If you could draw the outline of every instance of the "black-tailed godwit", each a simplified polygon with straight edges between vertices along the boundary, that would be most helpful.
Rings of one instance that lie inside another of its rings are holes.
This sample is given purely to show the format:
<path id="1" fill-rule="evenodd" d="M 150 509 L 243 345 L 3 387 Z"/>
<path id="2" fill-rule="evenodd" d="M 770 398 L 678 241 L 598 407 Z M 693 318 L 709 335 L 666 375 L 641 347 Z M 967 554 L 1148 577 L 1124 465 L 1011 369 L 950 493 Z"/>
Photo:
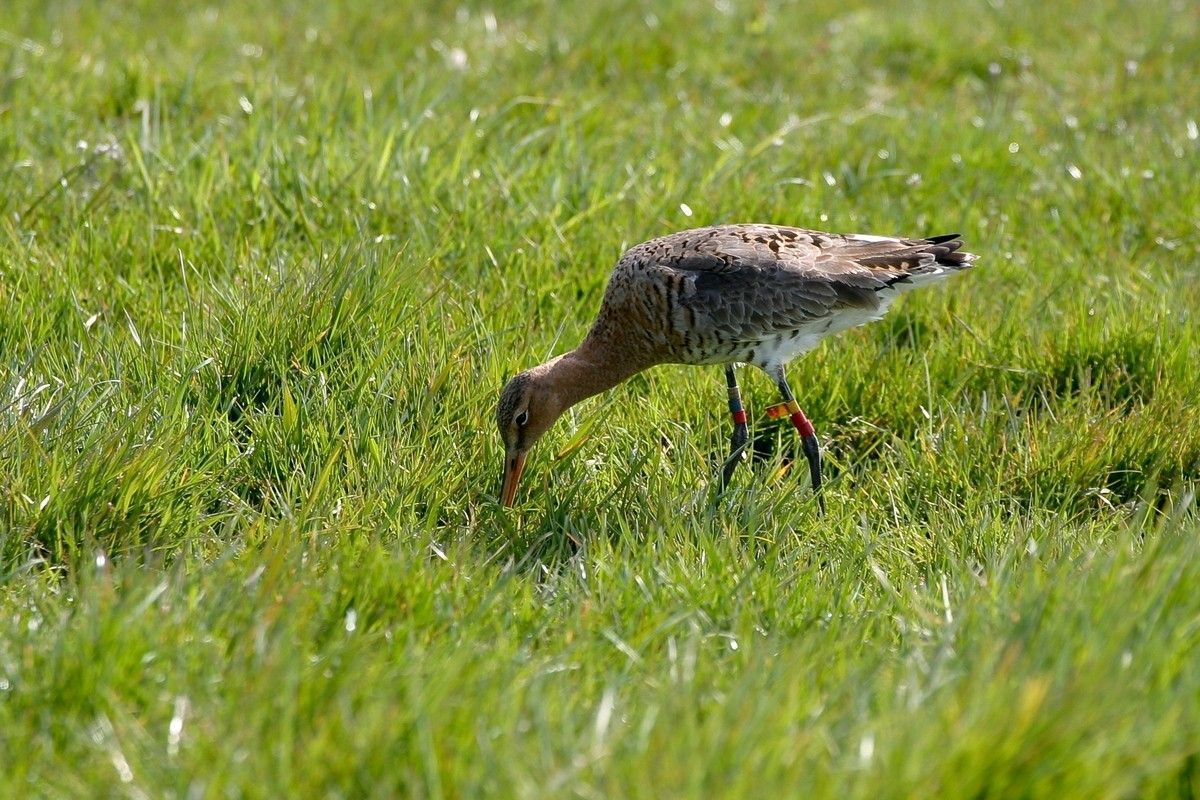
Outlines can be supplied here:
<path id="1" fill-rule="evenodd" d="M 628 250 L 614 267 L 598 316 L 580 346 L 512 378 L 501 392 L 496 416 L 506 451 L 500 501 L 511 507 L 529 450 L 569 407 L 620 383 L 636 373 L 659 364 L 724 365 L 733 430 L 730 456 L 721 472 L 722 487 L 728 483 L 748 443 L 748 426 L 733 365 L 750 363 L 766 372 L 775 382 L 783 398 L 782 407 L 801 437 L 814 491 L 820 500 L 821 454 L 814 428 L 796 401 L 784 375 L 788 361 L 814 348 L 826 336 L 881 318 L 895 297 L 910 288 L 935 282 L 970 266 L 976 257 L 964 251 L 958 234 L 913 239 L 881 236 L 835 234 L 763 224 L 734 224 L 688 230 L 645 242 Z"/>

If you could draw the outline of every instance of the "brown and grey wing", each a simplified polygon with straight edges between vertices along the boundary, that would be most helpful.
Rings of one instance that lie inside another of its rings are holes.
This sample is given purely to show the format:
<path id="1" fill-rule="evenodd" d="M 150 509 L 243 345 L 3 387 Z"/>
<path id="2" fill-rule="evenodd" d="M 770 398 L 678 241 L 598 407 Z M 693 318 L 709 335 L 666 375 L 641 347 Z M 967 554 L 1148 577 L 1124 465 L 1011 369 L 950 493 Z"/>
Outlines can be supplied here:
<path id="1" fill-rule="evenodd" d="M 852 307 L 871 309 L 878 307 L 877 292 L 887 285 L 864 270 L 855 270 L 846 265 L 836 277 L 772 265 L 754 266 L 743 263 L 740 268 L 732 271 L 696 269 L 680 271 L 684 278 L 675 321 L 680 329 L 688 329 L 698 338 L 724 344 L 728 342 L 749 343 L 773 336 L 794 332 L 843 308 Z"/>
<path id="2" fill-rule="evenodd" d="M 975 256 L 960 250 L 964 243 L 957 234 L 919 238 L 832 234 L 797 228 L 760 224 L 735 224 L 688 230 L 646 242 L 631 249 L 621 261 L 632 264 L 651 263 L 698 271 L 734 271 L 749 267 L 779 267 L 837 279 L 844 275 L 865 273 L 887 284 L 906 277 L 944 268 L 960 269 L 970 265 Z"/>
<path id="3" fill-rule="evenodd" d="M 895 284 L 906 284 L 919 277 L 934 276 L 969 266 L 974 257 L 960 251 L 963 242 L 955 235 L 918 239 L 829 234 L 803 229 L 757 224 L 720 226 L 685 231 L 638 245 L 625 254 L 614 272 L 613 286 L 623 286 L 665 325 L 658 330 L 683 340 L 687 350 L 731 342 L 746 342 L 794 331 L 844 308 L 878 309 L 880 291 Z"/>

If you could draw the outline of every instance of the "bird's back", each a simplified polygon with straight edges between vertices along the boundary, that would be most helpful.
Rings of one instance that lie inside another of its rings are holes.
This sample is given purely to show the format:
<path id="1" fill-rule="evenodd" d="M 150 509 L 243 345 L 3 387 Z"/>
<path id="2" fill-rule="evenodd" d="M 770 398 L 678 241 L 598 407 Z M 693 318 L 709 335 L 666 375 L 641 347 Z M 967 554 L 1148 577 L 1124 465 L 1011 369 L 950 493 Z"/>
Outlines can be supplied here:
<path id="1" fill-rule="evenodd" d="M 627 250 L 614 269 L 600 311 L 589 338 L 626 350 L 629 358 L 648 363 L 712 364 L 739 361 L 772 368 L 815 346 L 824 336 L 879 318 L 900 291 L 945 277 L 970 266 L 976 256 L 961 251 L 962 241 L 955 235 L 918 239 L 836 234 L 763 224 L 738 224 L 688 230 L 645 242 Z"/>

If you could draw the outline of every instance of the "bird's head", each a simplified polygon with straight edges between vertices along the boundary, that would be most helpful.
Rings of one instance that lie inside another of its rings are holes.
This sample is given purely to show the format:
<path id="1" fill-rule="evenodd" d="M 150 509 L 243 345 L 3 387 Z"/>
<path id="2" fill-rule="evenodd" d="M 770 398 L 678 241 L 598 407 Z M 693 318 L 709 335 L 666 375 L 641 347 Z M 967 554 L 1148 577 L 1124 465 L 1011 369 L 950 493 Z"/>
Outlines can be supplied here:
<path id="1" fill-rule="evenodd" d="M 501 392 L 497 410 L 497 422 L 505 450 L 501 501 L 507 508 L 513 504 L 518 484 L 529 450 L 563 413 L 568 404 L 556 387 L 551 373 L 544 365 L 517 375 L 508 382 Z"/>

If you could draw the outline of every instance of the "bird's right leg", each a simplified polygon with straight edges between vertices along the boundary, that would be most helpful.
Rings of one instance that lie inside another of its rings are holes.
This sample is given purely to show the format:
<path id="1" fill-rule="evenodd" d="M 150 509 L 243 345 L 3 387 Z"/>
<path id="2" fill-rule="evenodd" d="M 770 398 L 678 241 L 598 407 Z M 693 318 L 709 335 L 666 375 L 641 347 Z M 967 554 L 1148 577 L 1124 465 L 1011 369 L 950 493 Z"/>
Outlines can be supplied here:
<path id="1" fill-rule="evenodd" d="M 748 434 L 747 414 L 742 404 L 739 387 L 737 381 L 734 367 L 731 363 L 725 369 L 729 408 L 734 425 L 730 443 L 731 453 L 722 470 L 721 490 L 726 488 L 737 466 L 741 461 L 749 439 Z"/>
<path id="2" fill-rule="evenodd" d="M 809 464 L 812 489 L 818 502 L 818 506 L 822 514 L 826 511 L 824 498 L 821 493 L 822 477 L 820 446 L 813 426 L 796 401 L 788 384 L 782 366 L 771 373 L 776 380 L 781 394 L 784 399 L 792 424 L 800 435 L 804 452 Z"/>

